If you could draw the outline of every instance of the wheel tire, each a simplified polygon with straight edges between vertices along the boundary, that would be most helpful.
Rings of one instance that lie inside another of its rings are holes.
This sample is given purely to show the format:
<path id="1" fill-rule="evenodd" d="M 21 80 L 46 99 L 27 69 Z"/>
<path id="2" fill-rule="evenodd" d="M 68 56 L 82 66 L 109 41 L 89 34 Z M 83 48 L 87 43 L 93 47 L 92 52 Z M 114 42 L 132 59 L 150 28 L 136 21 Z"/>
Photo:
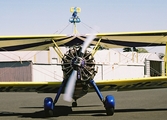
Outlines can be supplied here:
<path id="1" fill-rule="evenodd" d="M 46 117 L 52 117 L 54 115 L 54 111 L 52 110 L 45 110 L 45 113 Z"/>
<path id="2" fill-rule="evenodd" d="M 73 102 L 72 105 L 72 107 L 77 107 L 77 102 Z"/>
<path id="3" fill-rule="evenodd" d="M 114 115 L 114 108 L 112 107 L 110 108 L 106 108 L 106 112 L 107 116 L 111 116 Z"/>
<path id="4" fill-rule="evenodd" d="M 46 117 L 50 117 L 54 115 L 54 108 L 53 99 L 50 97 L 46 97 L 44 100 L 44 109 L 45 115 Z"/>

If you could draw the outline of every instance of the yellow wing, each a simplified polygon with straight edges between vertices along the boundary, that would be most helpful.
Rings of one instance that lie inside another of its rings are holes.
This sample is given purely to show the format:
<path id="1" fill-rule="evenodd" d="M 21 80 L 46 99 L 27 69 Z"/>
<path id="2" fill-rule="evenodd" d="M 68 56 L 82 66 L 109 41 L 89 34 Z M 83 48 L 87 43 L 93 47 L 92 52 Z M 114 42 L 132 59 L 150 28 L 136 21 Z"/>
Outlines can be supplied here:
<path id="1" fill-rule="evenodd" d="M 106 80 L 96 81 L 97 86 L 98 86 L 101 91 L 112 91 L 110 90 L 119 91 L 136 90 L 149 89 L 166 88 L 167 88 L 167 77 L 149 77 L 147 78 L 141 78 L 131 79 L 113 80 Z M 61 84 L 61 82 L 0 82 L 0 92 L 30 92 L 47 93 L 57 93 L 58 90 Z M 91 87 L 90 86 L 89 92 L 93 92 L 95 90 Z"/>
<path id="2" fill-rule="evenodd" d="M 61 82 L 0 82 L 0 92 L 31 92 L 46 93 L 57 93 L 58 90 L 61 84 Z"/>
<path id="3" fill-rule="evenodd" d="M 141 78 L 131 79 L 109 80 L 104 80 L 96 82 L 96 83 L 98 86 L 102 91 L 115 90 L 120 91 L 135 90 L 150 89 L 163 88 L 167 88 L 167 76 L 162 77 L 162 76 L 160 77 L 155 77 Z"/>
<path id="4" fill-rule="evenodd" d="M 49 47 L 54 46 L 52 39 L 53 41 L 54 39 L 58 46 L 72 46 L 77 44 L 81 44 L 83 43 L 85 39 L 89 34 L 84 35 L 82 36 L 78 36 L 74 35 L 70 36 L 63 34 L 57 34 L 53 35 L 43 35 L 23 36 L 0 36 L 0 51 L 6 51 L 25 50 L 47 50 L 48 48 Z M 99 39 L 101 39 L 101 41 L 100 45 L 101 45 L 108 48 L 129 47 L 133 47 L 152 46 L 157 46 L 166 45 L 167 39 L 166 34 L 167 36 L 167 31 L 154 31 L 152 32 L 129 32 L 109 33 L 99 33 L 95 35 L 98 37 L 96 37 L 92 43 L 92 44 L 96 44 Z"/>
<path id="5" fill-rule="evenodd" d="M 135 47 L 158 46 L 162 46 L 166 45 L 167 39 L 167 31 L 154 31 L 150 32 L 146 31 L 148 32 L 128 32 L 112 33 L 101 33 L 97 34 L 97 37 L 102 39 L 101 40 L 100 44 L 105 47 L 110 48 L 127 47 Z M 98 41 L 98 39 L 95 39 L 95 41 Z"/>
<path id="6" fill-rule="evenodd" d="M 56 41 L 58 45 L 64 45 L 64 44 L 74 38 L 72 37 L 74 36 L 68 36 L 64 34 L 59 34 L 61 35 L 56 34 L 58 35 L 37 35 L 29 36 L 31 35 L 27 36 L 0 36 L 0 51 L 8 51 L 25 50 L 46 50 L 50 47 L 55 45 L 54 44 L 52 40 L 55 40 Z"/>

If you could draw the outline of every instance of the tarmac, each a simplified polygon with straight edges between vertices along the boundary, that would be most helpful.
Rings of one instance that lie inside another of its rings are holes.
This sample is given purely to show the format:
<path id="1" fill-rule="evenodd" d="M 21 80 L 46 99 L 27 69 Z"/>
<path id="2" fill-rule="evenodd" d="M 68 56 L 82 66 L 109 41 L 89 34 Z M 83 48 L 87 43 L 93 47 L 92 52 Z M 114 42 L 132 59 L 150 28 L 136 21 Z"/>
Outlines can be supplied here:
<path id="1" fill-rule="evenodd" d="M 71 108 L 71 103 L 63 101 L 63 95 L 61 95 L 61 96 L 55 107 L 55 115 L 52 117 L 46 118 L 43 109 L 43 99 L 46 97 L 55 97 L 55 94 L 44 94 L 42 93 L 40 94 L 32 92 L 33 93 L 0 93 L 0 120 L 46 120 L 44 119 L 51 120 L 106 120 L 110 120 L 108 119 L 115 120 L 159 120 L 157 119 L 163 120 L 167 120 L 167 89 L 165 88 L 166 89 L 161 89 L 133 91 L 127 91 L 117 92 L 113 91 L 103 92 L 101 93 L 105 96 L 109 94 L 115 96 L 116 103 L 115 114 L 112 116 L 106 116 L 105 110 L 103 106 L 96 93 L 95 92 L 91 93 L 89 93 L 85 96 L 82 98 L 78 100 L 78 107 Z"/>

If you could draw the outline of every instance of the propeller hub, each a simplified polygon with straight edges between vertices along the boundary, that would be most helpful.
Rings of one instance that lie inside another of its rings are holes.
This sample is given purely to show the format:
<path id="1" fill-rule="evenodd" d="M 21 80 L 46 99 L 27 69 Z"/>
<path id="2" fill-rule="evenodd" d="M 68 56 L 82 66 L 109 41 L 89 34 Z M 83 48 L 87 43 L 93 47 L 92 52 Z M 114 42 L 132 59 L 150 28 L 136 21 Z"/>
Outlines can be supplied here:
<path id="1" fill-rule="evenodd" d="M 76 58 L 72 59 L 72 65 L 74 70 L 77 70 L 78 67 L 84 67 L 85 63 L 83 59 L 80 57 L 74 57 Z"/>

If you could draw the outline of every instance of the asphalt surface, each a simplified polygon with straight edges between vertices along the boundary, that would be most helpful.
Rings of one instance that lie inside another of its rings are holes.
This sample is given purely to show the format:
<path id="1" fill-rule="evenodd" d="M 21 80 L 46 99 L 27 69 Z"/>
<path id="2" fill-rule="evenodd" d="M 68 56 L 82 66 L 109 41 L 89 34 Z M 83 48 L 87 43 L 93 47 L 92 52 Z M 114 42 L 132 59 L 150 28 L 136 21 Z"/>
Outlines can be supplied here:
<path id="1" fill-rule="evenodd" d="M 116 102 L 116 108 L 114 116 L 106 116 L 105 110 L 96 93 L 90 93 L 78 100 L 78 107 L 74 108 L 71 107 L 71 103 L 64 102 L 62 96 L 60 98 L 55 108 L 56 114 L 52 117 L 46 118 L 44 114 L 43 107 L 43 99 L 48 96 L 50 96 L 54 98 L 55 94 L 49 94 L 27 93 L 0 93 L 0 120 L 37 120 L 46 120 L 44 119 L 51 120 L 102 120 L 100 119 L 107 120 L 111 119 L 114 120 L 156 120 L 158 119 L 163 120 L 167 120 L 167 89 L 157 89 L 153 90 L 130 91 L 122 92 L 103 92 L 104 97 L 105 95 L 111 94 L 115 96 Z"/>

